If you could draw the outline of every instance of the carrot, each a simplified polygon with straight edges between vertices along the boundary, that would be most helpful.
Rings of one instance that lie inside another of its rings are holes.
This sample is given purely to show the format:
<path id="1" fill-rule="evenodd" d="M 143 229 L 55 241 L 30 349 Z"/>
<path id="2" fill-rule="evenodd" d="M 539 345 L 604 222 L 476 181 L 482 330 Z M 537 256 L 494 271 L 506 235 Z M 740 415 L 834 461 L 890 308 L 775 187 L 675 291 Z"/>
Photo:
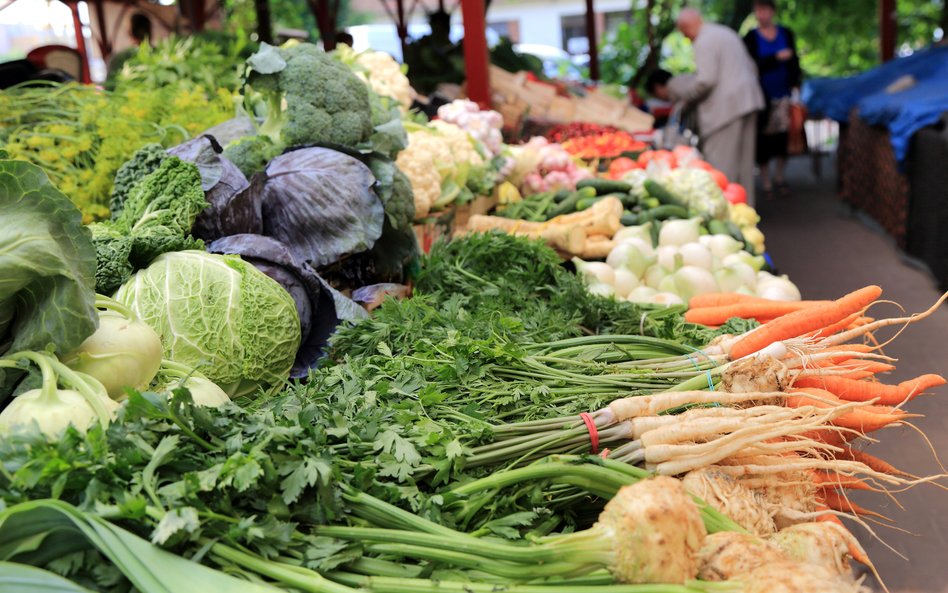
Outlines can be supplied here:
<path id="1" fill-rule="evenodd" d="M 890 521 L 888 517 L 862 507 L 840 495 L 837 491 L 825 488 L 820 491 L 825 503 L 830 509 L 843 512 L 850 512 L 859 515 L 869 516 L 881 519 L 881 520 Z"/>
<path id="2" fill-rule="evenodd" d="M 731 305 L 743 302 L 751 302 L 759 298 L 751 295 L 747 295 L 736 293 L 708 293 L 701 295 L 696 295 L 689 300 L 689 308 L 716 307 Z"/>
<path id="3" fill-rule="evenodd" d="M 861 317 L 861 311 L 857 311 L 849 316 L 827 327 L 818 330 L 807 335 L 807 337 L 818 338 L 826 337 L 850 328 L 853 323 Z"/>
<path id="4" fill-rule="evenodd" d="M 853 292 L 835 301 L 825 304 L 815 305 L 787 314 L 764 326 L 746 334 L 731 346 L 730 359 L 735 360 L 759 351 L 774 342 L 796 337 L 827 327 L 840 321 L 863 309 L 875 300 L 881 295 L 881 288 L 873 285 Z"/>
<path id="5" fill-rule="evenodd" d="M 854 360 L 850 359 L 841 363 L 839 366 L 843 368 L 851 368 L 854 370 L 865 370 L 875 374 L 889 372 L 897 368 L 893 365 L 877 361 L 865 360 Z"/>
<path id="6" fill-rule="evenodd" d="M 832 447 L 843 448 L 847 447 L 850 441 L 854 439 L 859 435 L 849 432 L 842 432 L 838 430 L 830 429 L 819 429 L 806 432 L 801 434 L 801 438 L 813 440 L 820 442 Z"/>
<path id="7" fill-rule="evenodd" d="M 844 448 L 843 451 L 835 453 L 835 459 L 847 460 L 863 464 L 876 472 L 896 476 L 913 477 L 908 474 L 898 469 L 887 462 L 866 452 L 850 448 Z"/>
<path id="8" fill-rule="evenodd" d="M 825 408 L 843 405 L 851 403 L 826 390 L 818 388 L 802 387 L 793 386 L 793 391 L 787 396 L 787 407 L 799 407 L 803 405 L 808 405 Z M 904 411 L 887 406 L 873 405 L 859 407 L 857 411 L 862 411 L 884 415 L 897 414 L 903 417 L 907 415 Z"/>
<path id="9" fill-rule="evenodd" d="M 896 385 L 888 385 L 876 382 L 859 380 L 836 376 L 801 377 L 794 383 L 798 387 L 814 387 L 824 389 L 847 401 L 867 401 L 878 398 L 880 404 L 894 406 L 910 400 L 931 388 L 945 384 L 945 379 L 939 375 L 927 374 Z"/>
<path id="10" fill-rule="evenodd" d="M 806 302 L 768 301 L 762 299 L 758 301 L 747 301 L 724 306 L 695 308 L 691 305 L 685 316 L 685 320 L 692 323 L 711 324 L 724 324 L 729 318 L 738 317 L 746 319 L 767 320 L 778 318 L 789 313 L 814 306 Z"/>
<path id="11" fill-rule="evenodd" d="M 874 489 L 861 479 L 854 476 L 847 476 L 834 472 L 823 470 L 815 470 L 813 473 L 814 482 L 822 488 L 839 487 L 850 489 L 872 491 Z"/>

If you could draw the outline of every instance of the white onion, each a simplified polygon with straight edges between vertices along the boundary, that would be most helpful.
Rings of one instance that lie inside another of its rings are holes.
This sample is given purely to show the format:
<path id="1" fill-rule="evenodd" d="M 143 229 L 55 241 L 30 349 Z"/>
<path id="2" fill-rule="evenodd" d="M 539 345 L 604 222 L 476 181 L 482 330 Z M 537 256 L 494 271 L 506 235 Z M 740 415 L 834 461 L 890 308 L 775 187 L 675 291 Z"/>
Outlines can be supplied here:
<path id="1" fill-rule="evenodd" d="M 622 242 L 628 239 L 639 239 L 647 243 L 651 248 L 652 244 L 650 228 L 652 223 L 650 222 L 643 225 L 626 227 L 621 228 L 613 237 L 613 241 Z"/>
<path id="2" fill-rule="evenodd" d="M 660 246 L 656 251 L 657 263 L 663 268 L 667 270 L 674 271 L 680 267 L 681 263 L 681 259 L 679 250 L 677 246 Z"/>
<path id="3" fill-rule="evenodd" d="M 659 234 L 659 246 L 673 245 L 674 246 L 680 246 L 698 241 L 700 236 L 701 219 L 695 218 L 686 220 L 672 220 L 664 222 Z"/>
<path id="4" fill-rule="evenodd" d="M 630 271 L 639 278 L 654 261 L 653 251 L 651 247 L 639 239 L 634 239 L 625 240 L 612 249 L 606 259 L 606 264 L 615 269 L 624 269 Z"/>
<path id="5" fill-rule="evenodd" d="M 708 270 L 712 270 L 713 259 L 710 250 L 698 242 L 689 243 L 680 247 L 680 251 L 683 264 L 695 266 Z"/>
<path id="6" fill-rule="evenodd" d="M 588 262 L 584 261 L 579 258 L 574 257 L 572 260 L 577 270 L 585 279 L 590 284 L 600 283 L 612 285 L 614 281 L 614 269 L 604 262 Z"/>
<path id="7" fill-rule="evenodd" d="M 667 269 L 663 268 L 659 265 L 655 264 L 647 270 L 644 277 L 645 285 L 656 290 L 664 278 L 671 274 Z"/>
<path id="8" fill-rule="evenodd" d="M 660 292 L 655 294 L 654 294 L 650 300 L 651 303 L 664 305 L 666 306 L 679 305 L 684 304 L 684 300 L 679 295 L 668 292 Z"/>
<path id="9" fill-rule="evenodd" d="M 682 297 L 686 301 L 697 295 L 715 292 L 719 290 L 717 282 L 711 272 L 705 269 L 694 266 L 684 266 L 673 274 L 675 289 L 675 293 Z"/>
<path id="10" fill-rule="evenodd" d="M 624 298 L 634 289 L 640 286 L 639 276 L 631 271 L 621 268 L 615 270 L 614 279 L 614 290 L 617 297 Z"/>
<path id="11" fill-rule="evenodd" d="M 604 283 L 593 283 L 588 288 L 589 293 L 597 296 L 606 297 L 611 297 L 615 295 L 615 291 L 612 285 Z"/>
<path id="12" fill-rule="evenodd" d="M 709 236 L 708 246 L 713 256 L 722 261 L 726 256 L 731 254 L 736 253 L 742 249 L 743 245 L 742 243 L 727 235 L 719 234 Z"/>
<path id="13" fill-rule="evenodd" d="M 627 296 L 627 300 L 631 302 L 642 303 L 650 303 L 652 298 L 657 292 L 654 288 L 647 286 L 639 286 L 631 291 Z"/>

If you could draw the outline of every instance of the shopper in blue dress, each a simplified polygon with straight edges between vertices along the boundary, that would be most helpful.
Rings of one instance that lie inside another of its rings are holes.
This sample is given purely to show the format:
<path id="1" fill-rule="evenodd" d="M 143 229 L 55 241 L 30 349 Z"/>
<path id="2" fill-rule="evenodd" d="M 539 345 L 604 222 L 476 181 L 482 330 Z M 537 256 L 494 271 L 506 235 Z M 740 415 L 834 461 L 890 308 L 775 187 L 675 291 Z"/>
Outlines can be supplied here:
<path id="1" fill-rule="evenodd" d="M 754 11 L 759 26 L 744 37 L 745 45 L 758 66 L 760 82 L 766 101 L 765 110 L 758 119 L 757 160 L 760 169 L 761 183 L 765 197 L 773 198 L 775 189 L 782 196 L 789 195 L 789 190 L 784 175 L 787 153 L 791 97 L 794 89 L 798 89 L 801 83 L 802 74 L 796 50 L 795 37 L 791 30 L 776 23 L 776 5 L 774 0 L 754 0 Z M 775 172 L 771 180 L 769 161 L 775 161 Z"/>

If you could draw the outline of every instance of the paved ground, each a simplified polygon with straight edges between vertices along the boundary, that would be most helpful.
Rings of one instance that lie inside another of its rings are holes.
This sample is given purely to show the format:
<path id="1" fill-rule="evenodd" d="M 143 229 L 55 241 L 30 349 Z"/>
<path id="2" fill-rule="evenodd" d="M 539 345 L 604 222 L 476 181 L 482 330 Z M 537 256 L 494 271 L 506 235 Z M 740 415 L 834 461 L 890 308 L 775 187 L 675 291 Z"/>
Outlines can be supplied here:
<path id="1" fill-rule="evenodd" d="M 789 275 L 808 299 L 833 298 L 868 284 L 879 284 L 884 290 L 884 297 L 900 303 L 909 313 L 925 310 L 940 296 L 932 277 L 905 257 L 885 234 L 875 228 L 863 215 L 853 212 L 835 197 L 834 165 L 824 158 L 822 179 L 815 178 L 807 160 L 792 161 L 789 178 L 794 193 L 791 198 L 757 203 L 769 251 L 780 271 Z M 854 496 L 855 501 L 896 519 L 899 527 L 911 533 L 882 528 L 876 530 L 883 540 L 910 560 L 904 560 L 857 527 L 853 527 L 892 593 L 948 593 L 948 492 L 927 484 L 896 495 L 904 511 L 882 495 Z M 898 368 L 887 379 L 894 383 L 929 372 L 948 373 L 948 305 L 930 318 L 906 330 L 885 352 L 899 359 Z M 868 450 L 907 472 L 922 476 L 943 473 L 928 446 L 917 433 L 905 428 L 893 428 L 879 432 L 880 441 Z M 914 423 L 927 434 L 943 462 L 948 463 L 948 388 L 942 387 L 939 394 L 912 401 L 909 410 L 926 415 Z"/>

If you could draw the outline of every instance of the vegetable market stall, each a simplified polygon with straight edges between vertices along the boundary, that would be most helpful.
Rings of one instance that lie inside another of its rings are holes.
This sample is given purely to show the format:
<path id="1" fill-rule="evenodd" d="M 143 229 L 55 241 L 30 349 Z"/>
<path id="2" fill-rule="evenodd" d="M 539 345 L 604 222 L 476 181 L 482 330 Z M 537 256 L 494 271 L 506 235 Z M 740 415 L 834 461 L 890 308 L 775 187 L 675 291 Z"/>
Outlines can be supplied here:
<path id="1" fill-rule="evenodd" d="M 910 401 L 946 382 L 931 373 L 891 386 L 878 378 L 894 367 L 872 338 L 885 327 L 925 321 L 946 298 L 916 316 L 871 318 L 883 290 L 871 285 L 829 301 L 804 301 L 787 280 L 761 274 L 763 238 L 739 191 L 689 149 L 655 152 L 615 129 L 510 147 L 499 141 L 499 115 L 467 102 L 452 103 L 431 123 L 409 113 L 394 63 L 382 56 L 326 53 L 310 44 L 287 44 L 254 52 L 236 96 L 251 119 L 230 122 L 229 138 L 200 133 L 168 143 L 123 144 L 124 160 L 97 195 L 67 196 L 44 171 L 36 127 L 63 123 L 23 121 L 2 137 L 18 159 L 0 158 L 0 216 L 16 222 L 0 233 L 0 272 L 12 288 L 0 294 L 0 542 L 0 584 L 32 582 L 69 591 L 166 593 L 196 586 L 245 592 L 373 593 L 506 590 L 512 593 L 708 593 L 727 590 L 861 591 L 850 562 L 873 566 L 853 534 L 874 511 L 849 501 L 849 489 L 899 490 L 937 479 L 908 476 L 863 450 L 879 430 L 911 422 Z M 493 216 L 471 216 L 457 235 L 420 256 L 411 225 L 490 195 L 498 202 Z M 101 92 L 94 114 L 78 108 L 89 126 L 129 97 Z M 653 268 L 664 299 L 632 295 L 631 282 L 648 282 Z M 568 268 L 562 258 L 592 243 L 600 250 Z"/>
<path id="2" fill-rule="evenodd" d="M 890 62 L 857 76 L 836 80 L 817 79 L 806 83 L 804 94 L 809 110 L 848 124 L 844 127 L 840 142 L 838 161 L 841 198 L 872 215 L 904 248 L 907 243 L 907 220 L 910 207 L 910 188 L 903 164 L 909 156 L 909 147 L 916 132 L 938 122 L 948 107 L 948 47 L 933 47 Z"/>

